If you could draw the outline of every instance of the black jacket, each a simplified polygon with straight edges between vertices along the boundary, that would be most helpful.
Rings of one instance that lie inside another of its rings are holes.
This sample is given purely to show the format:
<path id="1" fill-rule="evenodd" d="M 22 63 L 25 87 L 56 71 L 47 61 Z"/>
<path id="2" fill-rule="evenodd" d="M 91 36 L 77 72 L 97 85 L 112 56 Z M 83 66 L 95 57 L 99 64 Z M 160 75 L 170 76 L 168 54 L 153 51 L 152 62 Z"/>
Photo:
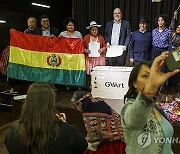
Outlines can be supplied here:
<path id="1" fill-rule="evenodd" d="M 58 121 L 60 128 L 59 136 L 57 137 L 52 133 L 50 137 L 49 138 L 49 143 L 47 148 L 48 150 L 48 154 L 83 154 L 86 149 L 88 145 L 86 140 L 78 133 L 72 125 Z M 23 153 L 19 146 L 19 139 L 16 133 L 16 129 L 15 126 L 12 126 L 8 131 L 5 137 L 5 144 L 9 153 L 10 154 L 23 154 Z"/>
<path id="2" fill-rule="evenodd" d="M 53 27 L 50 27 L 50 34 L 52 34 L 56 36 L 57 38 L 59 36 L 60 32 L 57 28 Z M 42 27 L 38 27 L 40 28 L 36 28 L 35 33 L 35 34 L 40 35 L 42 35 Z"/>

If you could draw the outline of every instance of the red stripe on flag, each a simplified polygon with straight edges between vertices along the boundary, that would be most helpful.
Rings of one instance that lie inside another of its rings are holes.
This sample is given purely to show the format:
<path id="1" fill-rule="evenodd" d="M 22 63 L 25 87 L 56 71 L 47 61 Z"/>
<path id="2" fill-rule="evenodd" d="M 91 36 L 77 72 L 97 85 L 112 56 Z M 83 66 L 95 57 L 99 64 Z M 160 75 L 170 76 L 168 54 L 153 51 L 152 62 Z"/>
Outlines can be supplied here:
<path id="1" fill-rule="evenodd" d="M 38 52 L 46 52 L 61 53 L 78 54 L 82 54 L 84 53 L 84 49 L 83 44 L 81 39 L 77 38 L 64 38 L 66 37 L 61 38 L 42 36 L 20 32 L 13 29 L 10 32 L 11 35 L 10 46 L 18 47 L 24 49 Z"/>

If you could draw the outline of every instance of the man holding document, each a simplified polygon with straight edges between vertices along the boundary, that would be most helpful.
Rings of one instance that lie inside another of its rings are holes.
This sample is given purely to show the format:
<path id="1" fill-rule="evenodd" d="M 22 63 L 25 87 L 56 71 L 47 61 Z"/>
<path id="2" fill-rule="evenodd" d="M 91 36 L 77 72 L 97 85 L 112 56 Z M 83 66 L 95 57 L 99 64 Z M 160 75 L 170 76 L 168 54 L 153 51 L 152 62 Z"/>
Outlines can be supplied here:
<path id="1" fill-rule="evenodd" d="M 122 13 L 120 8 L 115 8 L 113 14 L 113 16 L 114 20 L 108 22 L 106 26 L 105 33 L 105 39 L 107 43 L 107 51 L 106 55 L 107 59 L 107 65 L 112 66 L 125 66 L 126 59 L 127 53 L 127 49 L 129 44 L 131 32 L 131 30 L 129 22 L 125 20 L 122 20 Z"/>
<path id="2" fill-rule="evenodd" d="M 106 45 L 104 37 L 98 33 L 98 30 L 101 25 L 99 25 L 94 21 L 92 21 L 88 27 L 85 28 L 88 29 L 89 29 L 89 34 L 86 35 L 83 40 L 85 50 L 86 66 L 86 72 L 89 77 L 88 79 L 90 79 L 90 74 L 93 67 L 98 66 L 104 66 L 105 64 L 105 57 Z"/>

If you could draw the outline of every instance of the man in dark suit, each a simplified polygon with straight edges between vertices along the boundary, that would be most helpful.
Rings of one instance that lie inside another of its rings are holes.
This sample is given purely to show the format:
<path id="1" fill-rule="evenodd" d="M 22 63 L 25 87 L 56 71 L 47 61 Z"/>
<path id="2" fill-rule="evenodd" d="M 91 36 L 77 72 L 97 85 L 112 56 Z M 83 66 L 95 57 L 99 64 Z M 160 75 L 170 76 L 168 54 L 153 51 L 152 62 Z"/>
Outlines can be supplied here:
<path id="1" fill-rule="evenodd" d="M 57 28 L 53 27 L 50 26 L 50 24 L 49 17 L 46 15 L 42 15 L 40 18 L 40 22 L 42 27 L 41 28 L 37 28 L 36 30 L 36 34 L 44 36 L 48 36 L 52 37 L 56 36 L 57 38 L 58 36 L 60 33 L 60 32 Z"/>
<path id="2" fill-rule="evenodd" d="M 114 45 L 122 45 L 124 46 L 124 50 L 122 55 L 121 56 L 113 57 L 108 57 L 107 60 L 107 65 L 114 66 L 125 66 L 127 54 L 127 50 L 129 43 L 130 39 L 131 31 L 130 25 L 128 21 L 122 19 L 122 13 L 120 8 L 115 8 L 113 12 L 113 14 L 114 20 L 108 22 L 106 26 L 105 33 L 105 38 L 107 45 L 107 46 Z"/>

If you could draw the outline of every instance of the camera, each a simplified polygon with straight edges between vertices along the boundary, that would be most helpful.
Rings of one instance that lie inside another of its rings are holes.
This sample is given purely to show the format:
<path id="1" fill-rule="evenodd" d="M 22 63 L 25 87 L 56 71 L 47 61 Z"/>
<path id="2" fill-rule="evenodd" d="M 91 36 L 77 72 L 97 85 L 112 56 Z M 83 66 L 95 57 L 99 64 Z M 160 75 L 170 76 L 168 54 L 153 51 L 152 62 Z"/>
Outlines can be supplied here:
<path id="1" fill-rule="evenodd" d="M 168 57 L 166 58 L 165 62 L 167 67 L 169 71 L 172 71 L 176 69 L 180 68 L 180 48 L 178 48 L 172 52 L 170 52 Z"/>

